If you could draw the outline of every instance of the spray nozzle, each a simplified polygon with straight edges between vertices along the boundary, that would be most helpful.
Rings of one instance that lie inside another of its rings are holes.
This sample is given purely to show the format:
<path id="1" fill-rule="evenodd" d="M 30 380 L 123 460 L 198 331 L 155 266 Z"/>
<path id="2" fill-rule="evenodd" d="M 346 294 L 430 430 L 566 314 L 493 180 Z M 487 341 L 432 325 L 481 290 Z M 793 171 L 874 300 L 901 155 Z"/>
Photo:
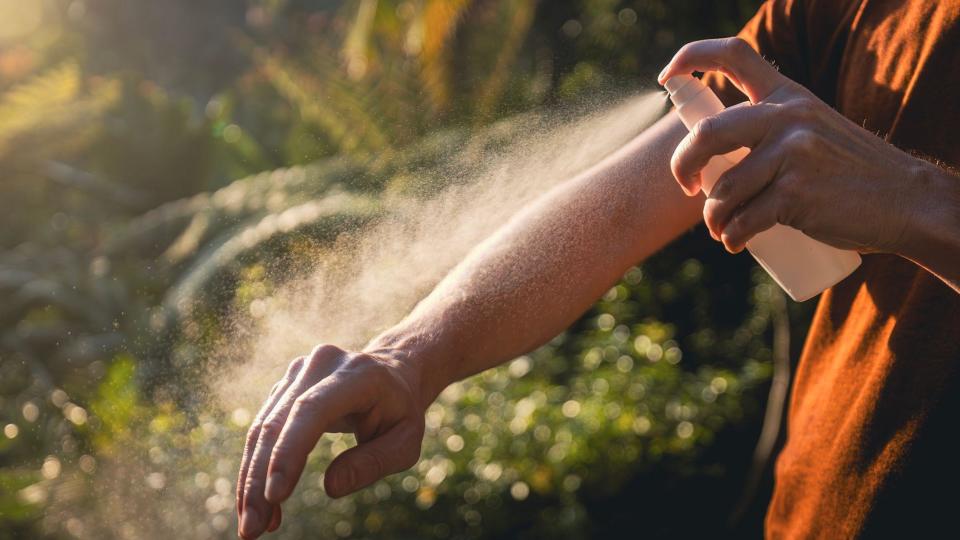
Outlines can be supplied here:
<path id="1" fill-rule="evenodd" d="M 698 94 L 707 89 L 706 85 L 700 80 L 690 75 L 677 75 L 665 81 L 664 86 L 674 104 L 679 107 L 686 103 L 695 99 Z"/>
<path id="2" fill-rule="evenodd" d="M 696 79 L 690 75 L 677 75 L 665 81 L 664 86 L 668 93 L 672 95 L 676 94 L 679 90 Z"/>

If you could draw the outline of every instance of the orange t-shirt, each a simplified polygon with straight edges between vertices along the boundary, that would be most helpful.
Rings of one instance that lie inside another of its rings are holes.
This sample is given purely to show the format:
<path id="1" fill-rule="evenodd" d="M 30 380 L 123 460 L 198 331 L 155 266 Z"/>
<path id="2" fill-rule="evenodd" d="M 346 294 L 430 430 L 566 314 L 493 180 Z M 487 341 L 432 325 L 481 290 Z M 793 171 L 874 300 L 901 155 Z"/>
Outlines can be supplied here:
<path id="1" fill-rule="evenodd" d="M 787 419 L 787 440 L 775 466 L 775 485 L 766 520 L 766 533 L 769 538 L 930 537 L 955 536 L 960 488 L 960 295 L 916 264 L 894 255 L 865 255 L 860 269 L 822 296 L 797 371 Z M 785 74 L 810 89 L 845 116 L 902 149 L 917 152 L 958 168 L 960 161 L 960 0 L 769 0 L 739 34 Z M 745 99 L 714 76 L 710 78 L 728 104 Z"/>

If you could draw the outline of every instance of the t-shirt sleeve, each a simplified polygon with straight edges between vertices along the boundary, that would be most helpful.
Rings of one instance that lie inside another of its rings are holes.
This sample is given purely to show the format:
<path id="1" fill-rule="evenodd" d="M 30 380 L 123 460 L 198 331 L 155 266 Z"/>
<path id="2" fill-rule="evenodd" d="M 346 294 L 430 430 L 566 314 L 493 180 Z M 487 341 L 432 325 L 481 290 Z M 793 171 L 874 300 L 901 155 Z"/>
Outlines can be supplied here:
<path id="1" fill-rule="evenodd" d="M 737 35 L 746 41 L 766 59 L 779 69 L 782 74 L 808 87 L 805 75 L 809 64 L 803 45 L 807 41 L 804 35 L 804 18 L 799 0 L 766 0 Z M 720 73 L 711 72 L 704 75 L 704 82 L 711 86 L 725 104 L 729 106 L 746 100 L 745 96 Z"/>

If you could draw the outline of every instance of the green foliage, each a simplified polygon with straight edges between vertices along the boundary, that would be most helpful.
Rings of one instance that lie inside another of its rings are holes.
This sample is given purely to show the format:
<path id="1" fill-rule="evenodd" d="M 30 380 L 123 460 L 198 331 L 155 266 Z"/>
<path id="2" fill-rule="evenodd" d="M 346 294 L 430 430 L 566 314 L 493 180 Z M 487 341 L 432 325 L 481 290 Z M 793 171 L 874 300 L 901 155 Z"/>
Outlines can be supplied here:
<path id="1" fill-rule="evenodd" d="M 0 170 L 4 177 L 0 193 L 9 204 L 5 207 L 9 225 L 0 235 L 0 247 L 9 247 L 25 238 L 35 236 L 34 230 L 42 223 L 38 215 L 48 208 L 58 186 L 46 184 L 47 177 L 54 183 L 72 187 L 79 183 L 83 189 L 117 190 L 124 193 L 125 188 L 91 183 L 63 173 L 63 168 L 51 161 L 72 155 L 90 143 L 96 133 L 98 121 L 104 110 L 117 99 L 117 85 L 109 82 L 94 84 L 84 89 L 79 67 L 74 63 L 64 63 L 36 75 L 32 78 L 14 86 L 0 96 Z"/>
<path id="2" fill-rule="evenodd" d="M 279 535 L 296 539 L 317 530 L 336 530 L 338 535 L 372 538 L 498 538 L 505 535 L 580 538 L 611 531 L 590 514 L 594 499 L 614 496 L 655 469 L 681 476 L 723 474 L 723 468 L 701 472 L 703 449 L 715 444 L 716 433 L 758 411 L 752 396 L 769 376 L 768 349 L 754 340 L 736 339 L 750 328 L 765 328 L 768 316 L 765 299 L 776 291 L 763 279 L 753 289 L 753 306 L 741 326 L 721 331 L 712 345 L 751 358 L 744 363 L 699 365 L 674 337 L 675 328 L 655 321 L 634 322 L 611 315 L 656 304 L 665 280 L 655 268 L 633 268 L 575 328 L 532 354 L 448 388 L 427 412 L 427 431 L 420 463 L 412 471 L 391 477 L 351 497 L 332 501 L 322 494 L 322 470 L 330 459 L 353 444 L 350 436 L 328 436 L 320 444 L 294 498 L 285 507 L 287 522 Z M 125 450 L 119 468 L 140 473 L 130 482 L 108 483 L 111 495 L 125 502 L 125 508 L 110 509 L 112 519 L 129 519 L 132 535 L 147 536 L 157 528 L 179 536 L 206 535 L 232 516 L 230 480 L 239 455 L 222 456 L 216 448 L 240 448 L 249 413 L 241 410 L 228 417 L 206 413 L 189 422 L 168 402 L 148 408 L 141 404 L 130 358 L 117 360 L 104 379 L 91 410 L 100 421 L 98 453 L 108 459 L 120 445 Z M 694 281 L 688 276 L 672 283 L 680 291 L 674 303 L 690 307 Z M 697 529 L 678 525 L 672 530 L 683 535 Z M 247 277 L 253 281 L 264 276 L 255 269 Z M 210 517 L 198 517 L 198 506 Z M 97 531 L 95 518 L 86 525 Z"/>
<path id="3" fill-rule="evenodd" d="M 139 2 L 50 2 L 42 3 L 43 27 L 16 43 L 0 38 L 0 204 L 8 221 L 0 237 L 0 532 L 0 537 L 228 537 L 234 527 L 233 479 L 250 411 L 205 412 L 194 375 L 215 363 L 216 344 L 232 335 L 228 317 L 284 284 L 275 276 L 300 276 L 345 231 L 361 230 L 391 215 L 393 196 L 428 197 L 477 170 L 484 157 L 510 145 L 538 116 L 523 111 L 649 84 L 660 63 L 686 39 L 734 32 L 757 2 L 573 1 L 359 1 Z M 693 234 L 630 272 L 566 333 L 530 355 L 451 387 L 428 412 L 428 434 L 418 466 L 349 498 L 331 501 L 322 494 L 322 466 L 351 443 L 348 437 L 328 437 L 320 444 L 302 485 L 286 509 L 282 535 L 388 538 L 595 537 L 621 535 L 642 507 L 643 529 L 655 535 L 707 534 L 726 518 L 748 459 L 770 370 L 771 312 L 778 293 L 746 258 L 729 258 L 710 241 Z M 140 40 L 123 35 L 127 26 L 153 31 Z M 793 312 L 794 331 L 802 333 L 804 309 Z"/>
<path id="4" fill-rule="evenodd" d="M 150 412 L 144 408 L 134 376 L 136 368 L 134 360 L 128 356 L 119 356 L 110 366 L 91 404 L 90 410 L 100 422 L 94 440 L 99 449 L 108 455 L 117 450 L 113 447 L 130 444 L 135 438 L 136 429 L 144 416 Z"/>
<path id="5" fill-rule="evenodd" d="M 40 475 L 33 471 L 25 471 L 5 470 L 0 473 L 0 513 L 8 524 L 16 526 L 24 522 L 28 522 L 36 518 L 42 510 L 41 505 L 23 501 L 18 495 L 22 490 L 35 483 Z"/>

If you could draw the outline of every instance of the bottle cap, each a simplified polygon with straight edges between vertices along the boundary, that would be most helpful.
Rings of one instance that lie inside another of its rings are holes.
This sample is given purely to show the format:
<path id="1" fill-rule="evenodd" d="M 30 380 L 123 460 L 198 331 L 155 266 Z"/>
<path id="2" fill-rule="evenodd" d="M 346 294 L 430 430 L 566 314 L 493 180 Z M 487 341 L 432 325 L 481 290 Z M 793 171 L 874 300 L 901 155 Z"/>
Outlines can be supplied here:
<path id="1" fill-rule="evenodd" d="M 668 93 L 672 95 L 677 93 L 682 88 L 696 79 L 690 75 L 677 75 L 665 81 L 664 86 Z"/>

